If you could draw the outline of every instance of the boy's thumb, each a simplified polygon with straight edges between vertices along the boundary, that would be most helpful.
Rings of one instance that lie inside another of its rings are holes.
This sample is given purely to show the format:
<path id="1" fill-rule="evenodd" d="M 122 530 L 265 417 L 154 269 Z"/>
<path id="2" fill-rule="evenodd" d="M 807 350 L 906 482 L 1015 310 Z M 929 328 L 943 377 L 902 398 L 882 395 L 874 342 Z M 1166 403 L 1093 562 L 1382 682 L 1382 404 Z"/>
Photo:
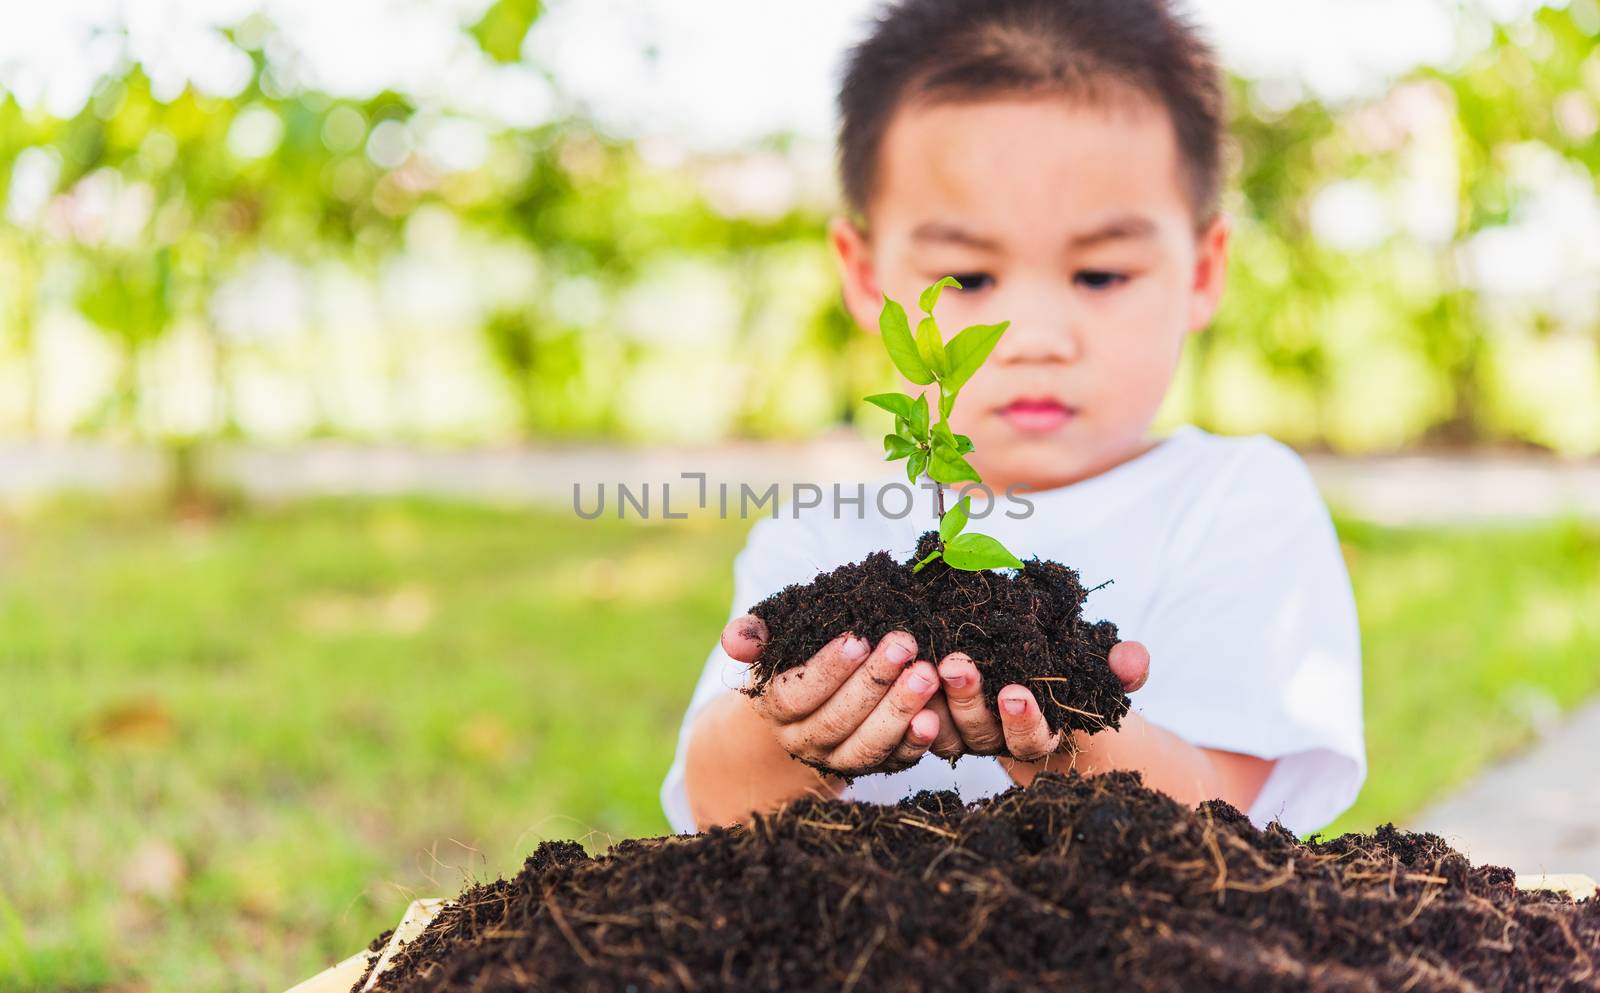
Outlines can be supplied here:
<path id="1" fill-rule="evenodd" d="M 1133 692 L 1142 687 L 1148 678 L 1150 662 L 1150 656 L 1148 650 L 1141 642 L 1134 641 L 1116 643 L 1109 652 L 1108 662 L 1113 672 L 1123 684 L 1125 692 Z"/>
<path id="2" fill-rule="evenodd" d="M 769 632 L 764 620 L 749 613 L 735 618 L 726 625 L 722 633 L 721 642 L 724 651 L 734 659 L 747 664 L 754 662 L 759 656 L 769 637 Z"/>

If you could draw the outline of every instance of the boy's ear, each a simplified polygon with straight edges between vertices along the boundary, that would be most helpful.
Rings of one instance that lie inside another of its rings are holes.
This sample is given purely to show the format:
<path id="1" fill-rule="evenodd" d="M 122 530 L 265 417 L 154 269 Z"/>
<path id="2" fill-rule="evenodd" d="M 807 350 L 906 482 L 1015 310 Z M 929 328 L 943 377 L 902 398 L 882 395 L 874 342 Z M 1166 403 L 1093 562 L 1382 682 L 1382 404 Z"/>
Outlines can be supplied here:
<path id="1" fill-rule="evenodd" d="M 1198 333 L 1210 324 L 1216 313 L 1225 283 L 1227 255 L 1231 229 L 1227 215 L 1219 211 L 1217 217 L 1199 234 L 1190 302 L 1189 333 Z"/>
<path id="2" fill-rule="evenodd" d="M 872 262 L 869 242 L 866 236 L 852 220 L 842 216 L 835 216 L 829 223 L 828 234 L 840 272 L 845 306 L 860 327 L 865 330 L 875 330 L 883 303 Z"/>

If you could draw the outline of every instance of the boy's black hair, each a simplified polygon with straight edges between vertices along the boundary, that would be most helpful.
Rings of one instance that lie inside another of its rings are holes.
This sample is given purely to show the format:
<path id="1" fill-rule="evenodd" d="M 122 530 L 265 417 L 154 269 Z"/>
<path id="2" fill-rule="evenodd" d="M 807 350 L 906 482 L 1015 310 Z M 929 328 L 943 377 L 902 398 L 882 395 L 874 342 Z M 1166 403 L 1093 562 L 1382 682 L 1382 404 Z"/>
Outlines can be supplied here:
<path id="1" fill-rule="evenodd" d="M 883 138 L 897 109 L 914 102 L 933 103 L 1015 95 L 1060 95 L 1079 100 L 1106 102 L 1133 92 L 1165 108 L 1174 126 L 1185 189 L 1200 227 L 1215 217 L 1223 183 L 1226 101 L 1223 76 L 1211 46 L 1170 0 L 891 0 L 879 14 L 868 36 L 850 50 L 839 95 L 839 173 L 846 204 L 863 224 L 873 196 Z"/>

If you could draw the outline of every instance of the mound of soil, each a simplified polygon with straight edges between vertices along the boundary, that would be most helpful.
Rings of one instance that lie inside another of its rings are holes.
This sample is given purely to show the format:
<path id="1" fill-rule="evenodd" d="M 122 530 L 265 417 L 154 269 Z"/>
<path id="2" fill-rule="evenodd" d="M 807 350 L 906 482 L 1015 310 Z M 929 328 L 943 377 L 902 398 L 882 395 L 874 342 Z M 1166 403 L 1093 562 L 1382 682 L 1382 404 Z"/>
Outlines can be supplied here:
<path id="1" fill-rule="evenodd" d="M 1600 990 L 1600 901 L 1517 892 L 1509 869 L 1473 866 L 1436 836 L 1392 829 L 1304 845 L 1276 824 L 1262 831 L 1221 801 L 1189 809 L 1142 785 L 1136 773 L 1114 773 L 1092 778 L 1043 774 L 1030 786 L 964 808 L 954 793 L 924 793 L 894 806 L 807 799 L 745 827 L 621 843 L 597 859 L 572 842 L 543 843 L 515 878 L 470 888 L 397 958 L 378 988 L 411 993 L 542 991 L 1081 991 L 1186 993 Z"/>
<path id="2" fill-rule="evenodd" d="M 1051 730 L 1094 732 L 1118 726 L 1130 703 L 1106 658 L 1119 639 L 1116 625 L 1107 621 L 1086 622 L 1081 615 L 1086 593 L 1075 570 L 1053 561 L 1030 559 L 1015 573 L 960 571 L 936 560 L 914 574 L 911 567 L 936 547 L 937 533 L 923 533 L 914 556 L 902 563 L 883 551 L 819 575 L 809 583 L 791 585 L 749 608 L 768 625 L 769 639 L 752 669 L 748 692 L 758 694 L 776 675 L 802 664 L 838 635 L 851 631 L 873 645 L 890 632 L 904 629 L 917 639 L 918 657 L 936 662 L 955 651 L 971 657 L 981 675 L 984 696 L 993 711 L 1000 690 L 1014 682 L 1032 689 Z"/>

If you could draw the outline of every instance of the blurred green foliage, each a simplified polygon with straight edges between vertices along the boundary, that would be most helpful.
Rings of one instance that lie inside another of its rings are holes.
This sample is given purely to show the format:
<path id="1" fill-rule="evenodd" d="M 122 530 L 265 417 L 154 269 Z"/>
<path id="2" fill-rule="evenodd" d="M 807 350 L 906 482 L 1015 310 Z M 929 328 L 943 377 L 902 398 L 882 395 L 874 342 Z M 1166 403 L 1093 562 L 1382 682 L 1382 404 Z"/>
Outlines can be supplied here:
<path id="1" fill-rule="evenodd" d="M 740 155 L 670 154 L 601 130 L 565 101 L 545 124 L 518 127 L 389 91 L 357 101 L 283 83 L 287 41 L 258 13 L 228 34 L 254 68 L 237 96 L 156 95 L 143 67 L 126 59 L 103 77 L 79 113 L 61 120 L 0 92 L 0 287 L 0 433 L 303 437 L 320 434 L 478 441 L 525 437 L 709 438 L 804 434 L 853 416 L 857 397 L 887 383 L 887 370 L 842 313 L 823 235 L 832 195 L 805 189 L 802 148 L 780 135 Z M 1419 68 L 1374 98 L 1330 107 L 1274 81 L 1232 79 L 1235 184 L 1227 205 L 1236 225 L 1229 291 L 1215 327 L 1194 339 L 1163 417 L 1230 432 L 1266 430 L 1294 443 L 1353 451 L 1489 442 L 1536 445 L 1574 454 L 1600 452 L 1600 364 L 1595 263 L 1557 245 L 1550 215 L 1600 213 L 1600 64 L 1595 0 L 1576 0 L 1488 30 L 1488 40 L 1448 69 Z M 490 64 L 529 67 L 522 42 L 544 8 L 538 0 L 498 0 L 460 29 Z M 449 314 L 416 307 L 403 293 L 447 255 L 484 277 Z M 251 329 L 249 315 L 285 292 L 234 292 L 274 264 L 309 298 L 276 327 Z M 51 318 L 64 312 L 97 329 L 113 372 L 94 379 L 82 345 Z M 1547 241 L 1556 261 L 1514 286 L 1496 285 L 1528 239 Z M 357 315 L 328 303 L 350 280 L 367 290 Z M 1580 189 L 1588 201 L 1550 201 L 1555 189 Z M 1479 9 L 1464 4 L 1462 23 L 1491 24 Z"/>

